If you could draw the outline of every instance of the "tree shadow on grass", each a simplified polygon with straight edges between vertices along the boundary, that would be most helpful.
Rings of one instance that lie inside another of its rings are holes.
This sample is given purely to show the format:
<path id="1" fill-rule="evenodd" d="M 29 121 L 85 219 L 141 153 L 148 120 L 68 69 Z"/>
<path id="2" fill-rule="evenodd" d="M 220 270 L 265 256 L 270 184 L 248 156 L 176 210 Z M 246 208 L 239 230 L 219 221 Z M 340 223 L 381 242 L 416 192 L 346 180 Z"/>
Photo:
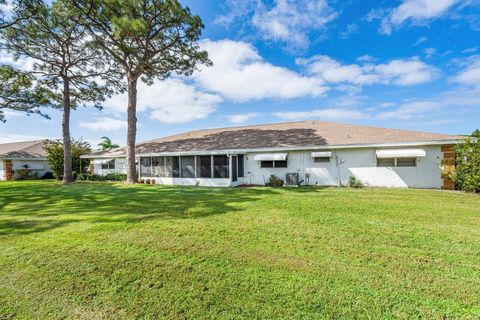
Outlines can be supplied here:
<path id="1" fill-rule="evenodd" d="M 17 182 L 6 185 L 0 185 L 0 235 L 8 235 L 37 233 L 63 227 L 76 222 L 103 223 L 109 224 L 122 223 L 135 223 L 146 221 L 176 219 L 197 219 L 214 215 L 220 215 L 241 210 L 242 204 L 260 200 L 264 196 L 277 193 L 277 190 L 266 188 L 246 189 L 189 187 L 175 186 L 158 186 L 140 185 L 128 186 L 120 184 L 98 183 L 77 183 L 66 187 L 54 182 L 28 183 Z"/>

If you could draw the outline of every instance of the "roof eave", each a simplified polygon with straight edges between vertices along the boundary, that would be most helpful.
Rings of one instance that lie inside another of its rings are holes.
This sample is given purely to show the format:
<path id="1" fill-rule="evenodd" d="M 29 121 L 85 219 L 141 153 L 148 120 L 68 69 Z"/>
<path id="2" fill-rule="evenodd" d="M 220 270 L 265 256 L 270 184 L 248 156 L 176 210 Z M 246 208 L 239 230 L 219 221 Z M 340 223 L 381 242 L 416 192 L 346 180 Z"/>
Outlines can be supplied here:
<path id="1" fill-rule="evenodd" d="M 173 152 L 158 152 L 137 154 L 136 156 L 152 157 L 153 156 L 168 156 L 191 155 L 204 155 L 227 154 L 238 154 L 254 152 L 264 152 L 287 151 L 312 150 L 325 150 L 344 149 L 367 148 L 390 147 L 419 146 L 455 144 L 461 141 L 463 139 L 457 139 L 455 140 L 433 140 L 409 142 L 389 143 L 363 144 L 351 144 L 327 145 L 283 147 L 267 147 L 255 148 L 233 149 L 193 151 Z M 121 158 L 125 157 L 125 154 L 119 154 L 115 155 L 109 154 L 103 154 L 101 155 L 83 155 L 79 158 L 86 159 L 117 158 Z"/>
<path id="2" fill-rule="evenodd" d="M 48 161 L 48 159 L 46 158 L 40 158 L 32 157 L 28 158 L 16 157 L 4 157 L 0 156 L 0 160 L 16 160 L 33 161 Z"/>

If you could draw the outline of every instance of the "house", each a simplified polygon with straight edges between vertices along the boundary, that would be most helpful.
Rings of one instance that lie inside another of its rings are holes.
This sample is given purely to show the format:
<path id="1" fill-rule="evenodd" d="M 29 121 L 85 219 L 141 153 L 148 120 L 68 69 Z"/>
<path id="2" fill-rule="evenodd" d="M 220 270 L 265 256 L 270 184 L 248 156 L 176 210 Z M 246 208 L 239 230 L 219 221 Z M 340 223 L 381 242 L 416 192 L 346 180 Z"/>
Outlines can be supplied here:
<path id="1" fill-rule="evenodd" d="M 326 186 L 331 185 L 335 186 L 347 184 L 350 176 L 355 176 L 367 185 L 385 187 L 441 188 L 450 189 L 454 187 L 453 183 L 446 179 L 442 179 L 440 165 L 444 158 L 454 165 L 454 154 L 451 149 L 462 137 L 442 134 L 316 121 L 303 121 L 216 129 L 198 130 L 140 143 L 136 147 L 137 165 L 140 179 L 153 181 L 160 184 L 168 184 L 214 186 L 263 185 L 272 174 L 291 184 Z M 90 169 L 92 173 L 103 175 L 113 172 L 125 172 L 125 148 L 119 148 L 108 151 L 99 151 L 82 157 L 92 160 Z"/>
<path id="2" fill-rule="evenodd" d="M 34 141 L 30 141 L 0 144 L 0 180 L 12 180 L 16 175 L 16 170 L 24 168 L 29 168 L 33 173 L 37 173 L 40 178 L 46 173 L 51 171 L 46 155 L 45 151 L 43 150 L 44 140 L 36 140 Z"/>

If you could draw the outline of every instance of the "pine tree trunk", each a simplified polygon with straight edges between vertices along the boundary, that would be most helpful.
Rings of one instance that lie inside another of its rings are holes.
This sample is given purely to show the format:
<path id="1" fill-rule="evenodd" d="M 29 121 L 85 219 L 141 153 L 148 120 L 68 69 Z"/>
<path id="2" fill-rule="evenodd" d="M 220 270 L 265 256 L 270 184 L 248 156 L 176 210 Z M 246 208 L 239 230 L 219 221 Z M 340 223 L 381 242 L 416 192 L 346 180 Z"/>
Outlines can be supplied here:
<path id="1" fill-rule="evenodd" d="M 63 93 L 63 108 L 64 106 L 63 114 L 62 133 L 63 137 L 64 157 L 64 166 L 63 183 L 66 184 L 73 182 L 72 167 L 71 141 L 69 123 L 70 125 L 70 113 L 71 109 L 70 102 L 70 86 L 68 78 L 64 78 L 63 81 L 64 88 Z"/>
<path id="2" fill-rule="evenodd" d="M 127 135 L 126 165 L 127 171 L 127 183 L 132 184 L 136 183 L 137 177 L 137 171 L 135 161 L 135 154 L 136 134 L 137 120 L 136 115 L 137 93 L 137 80 L 136 78 L 133 80 L 129 78 L 128 81 L 128 99 L 127 120 L 128 124 Z"/>

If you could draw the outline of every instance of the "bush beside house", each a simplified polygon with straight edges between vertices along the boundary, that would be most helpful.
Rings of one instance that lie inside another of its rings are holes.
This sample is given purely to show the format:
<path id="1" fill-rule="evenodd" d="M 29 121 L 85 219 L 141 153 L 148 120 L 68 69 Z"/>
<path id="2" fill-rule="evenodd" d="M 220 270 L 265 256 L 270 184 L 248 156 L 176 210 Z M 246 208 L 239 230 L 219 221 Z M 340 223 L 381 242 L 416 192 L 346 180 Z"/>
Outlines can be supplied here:
<path id="1" fill-rule="evenodd" d="M 455 146 L 454 150 L 456 154 L 455 158 L 456 166 L 453 168 L 448 166 L 444 166 L 443 174 L 455 182 L 457 190 L 480 193 L 480 130 L 477 129 L 473 134 L 462 143 Z"/>
<path id="2" fill-rule="evenodd" d="M 63 144 L 62 140 L 49 140 L 45 142 L 44 149 L 45 153 L 46 152 L 49 163 L 54 176 L 58 180 L 63 180 L 64 164 L 64 153 Z M 89 143 L 80 139 L 81 140 L 72 140 L 71 144 L 72 156 L 72 169 L 74 174 L 74 178 L 80 174 L 82 168 L 87 168 L 89 164 L 89 160 L 81 159 L 80 156 L 86 154 L 90 153 L 92 151 Z"/>

